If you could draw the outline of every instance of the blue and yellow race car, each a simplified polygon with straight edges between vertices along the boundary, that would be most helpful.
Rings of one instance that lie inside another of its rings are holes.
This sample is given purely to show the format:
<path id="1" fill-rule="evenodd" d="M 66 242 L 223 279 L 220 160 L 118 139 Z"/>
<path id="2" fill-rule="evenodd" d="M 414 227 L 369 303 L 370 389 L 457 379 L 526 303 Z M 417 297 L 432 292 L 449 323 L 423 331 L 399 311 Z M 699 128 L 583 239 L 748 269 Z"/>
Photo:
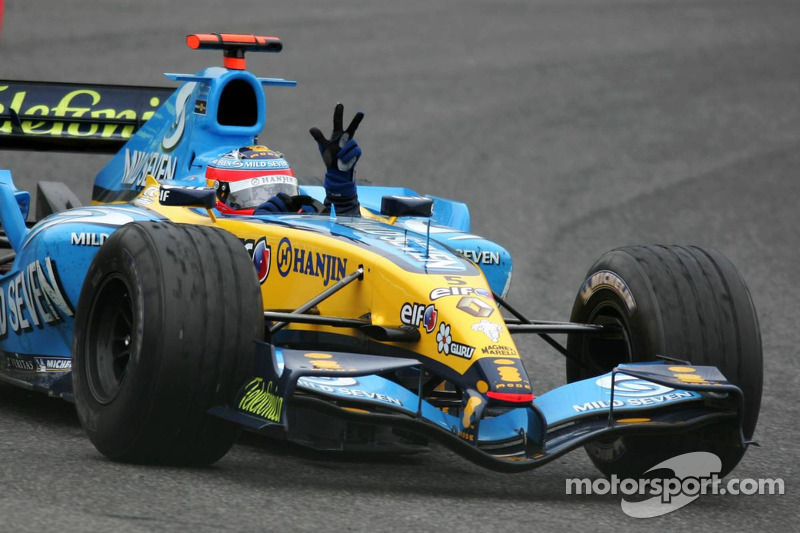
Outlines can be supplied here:
<path id="1" fill-rule="evenodd" d="M 577 295 L 569 322 L 531 320 L 507 302 L 513 260 L 503 247 L 472 234 L 467 205 L 397 187 L 358 185 L 359 217 L 324 209 L 325 188 L 311 184 L 299 186 L 304 205 L 290 213 L 255 214 L 218 204 L 239 192 L 237 183 L 223 191 L 217 176 L 229 169 L 246 170 L 249 186 L 288 179 L 281 154 L 256 142 L 266 120 L 265 86 L 293 86 L 293 81 L 255 76 L 245 69 L 245 52 L 282 50 L 277 38 L 232 34 L 197 34 L 186 38 L 191 48 L 223 50 L 224 65 L 192 74 L 168 74 L 178 89 L 0 81 L 0 147 L 115 153 L 95 179 L 91 205 L 84 206 L 62 183 L 43 182 L 38 185 L 35 221 L 29 224 L 30 192 L 17 190 L 8 169 L 0 172 L 0 379 L 74 402 L 81 422 L 93 444 L 108 458 L 129 462 L 202 465 L 216 462 L 230 449 L 241 430 L 282 434 L 290 441 L 322 450 L 365 449 L 412 453 L 435 441 L 488 468 L 511 472 L 532 469 L 582 445 L 603 473 L 637 476 L 656 463 L 685 451 L 710 451 L 721 457 L 723 474 L 734 468 L 751 442 L 758 416 L 763 375 L 759 326 L 746 285 L 731 263 L 717 251 L 689 246 L 630 246 L 607 252 L 590 269 Z M 565 358 L 568 384 L 542 393 L 534 390 L 513 336 L 536 334 Z M 552 336 L 567 335 L 566 346 Z"/>

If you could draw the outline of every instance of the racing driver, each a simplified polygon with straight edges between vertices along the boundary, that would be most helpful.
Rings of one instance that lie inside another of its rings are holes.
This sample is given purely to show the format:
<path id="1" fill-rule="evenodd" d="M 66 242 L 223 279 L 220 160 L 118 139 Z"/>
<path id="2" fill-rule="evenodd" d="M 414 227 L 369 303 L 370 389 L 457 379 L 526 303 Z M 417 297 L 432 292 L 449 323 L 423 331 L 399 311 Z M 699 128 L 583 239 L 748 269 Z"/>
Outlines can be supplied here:
<path id="1" fill-rule="evenodd" d="M 326 194 L 324 206 L 307 196 L 298 194 L 298 183 L 293 171 L 282 154 L 264 146 L 246 146 L 228 153 L 208 165 L 206 177 L 210 185 L 215 187 L 217 192 L 217 207 L 222 213 L 233 214 L 256 215 L 302 211 L 321 212 L 333 208 L 338 216 L 360 216 L 359 205 L 354 178 L 354 168 L 362 152 L 354 138 L 354 134 L 364 116 L 360 111 L 356 114 L 345 131 L 343 127 L 343 106 L 340 102 L 335 108 L 331 138 L 326 138 L 318 128 L 311 128 L 310 133 L 316 142 L 326 168 L 324 183 Z"/>

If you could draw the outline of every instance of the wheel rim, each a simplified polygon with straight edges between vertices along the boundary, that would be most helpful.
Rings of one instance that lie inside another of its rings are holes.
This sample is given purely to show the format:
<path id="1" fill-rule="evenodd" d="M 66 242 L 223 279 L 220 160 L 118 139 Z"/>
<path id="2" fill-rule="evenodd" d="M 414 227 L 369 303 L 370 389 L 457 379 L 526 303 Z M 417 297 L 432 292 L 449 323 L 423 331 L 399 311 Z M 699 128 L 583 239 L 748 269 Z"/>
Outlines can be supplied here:
<path id="1" fill-rule="evenodd" d="M 113 401 L 119 393 L 127 373 L 134 347 L 134 321 L 133 304 L 127 282 L 120 275 L 111 275 L 103 281 L 96 294 L 90 310 L 85 345 L 87 382 L 94 399 L 101 404 L 107 404 Z"/>
<path id="2" fill-rule="evenodd" d="M 589 316 L 588 323 L 603 325 L 605 331 L 601 334 L 589 336 L 582 345 L 581 359 L 583 363 L 582 373 L 584 379 L 609 373 L 619 364 L 633 362 L 629 333 L 620 308 L 609 301 L 594 307 Z M 620 437 L 596 440 L 584 446 L 590 456 L 601 462 L 610 460 L 606 456 L 612 456 L 624 449 L 624 440 Z"/>
<path id="3" fill-rule="evenodd" d="M 629 332 L 621 310 L 618 306 L 610 302 L 606 302 L 593 309 L 587 321 L 587 323 L 604 325 L 604 333 L 588 336 L 583 343 L 581 358 L 583 365 L 582 373 L 584 378 L 591 377 L 608 373 L 619 364 L 633 362 L 630 338 Z"/>

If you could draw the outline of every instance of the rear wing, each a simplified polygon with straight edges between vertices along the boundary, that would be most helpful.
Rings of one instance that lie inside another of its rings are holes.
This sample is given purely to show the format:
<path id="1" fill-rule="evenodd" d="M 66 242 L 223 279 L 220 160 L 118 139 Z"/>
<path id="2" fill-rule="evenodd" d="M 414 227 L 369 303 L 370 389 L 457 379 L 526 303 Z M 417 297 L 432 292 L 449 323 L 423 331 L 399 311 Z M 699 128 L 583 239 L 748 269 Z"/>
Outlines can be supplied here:
<path id="1" fill-rule="evenodd" d="M 0 149 L 109 153 L 116 153 L 174 92 L 175 88 L 41 82 L 0 80 Z"/>

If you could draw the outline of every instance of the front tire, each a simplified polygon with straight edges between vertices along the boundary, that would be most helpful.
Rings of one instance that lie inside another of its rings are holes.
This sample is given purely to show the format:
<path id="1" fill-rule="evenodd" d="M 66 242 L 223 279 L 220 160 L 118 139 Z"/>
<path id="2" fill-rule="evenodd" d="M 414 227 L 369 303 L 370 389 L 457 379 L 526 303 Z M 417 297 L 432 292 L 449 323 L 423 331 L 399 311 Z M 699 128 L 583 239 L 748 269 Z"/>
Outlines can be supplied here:
<path id="1" fill-rule="evenodd" d="M 761 340 L 757 317 L 749 292 L 740 274 L 726 257 L 714 250 L 695 247 L 671 246 L 630 246 L 607 252 L 591 268 L 573 306 L 571 321 L 583 323 L 600 323 L 612 327 L 615 333 L 598 335 L 569 335 L 568 350 L 571 360 L 567 366 L 567 379 L 571 382 L 606 373 L 620 363 L 654 361 L 658 354 L 700 365 L 716 366 L 729 381 L 742 389 L 745 401 L 743 425 L 744 438 L 752 438 L 759 414 L 763 371 Z M 738 427 L 727 424 L 715 424 L 684 434 L 672 436 L 632 436 L 587 444 L 586 450 L 595 465 L 606 475 L 636 477 L 663 460 L 692 451 L 707 451 L 718 454 L 722 462 L 722 476 L 731 471 L 746 451 L 739 445 Z"/>
<path id="2" fill-rule="evenodd" d="M 263 318 L 259 285 L 253 266 L 242 244 L 232 234 L 218 229 L 160 222 L 127 224 L 118 230 L 106 241 L 91 264 L 79 300 L 73 343 L 73 386 L 79 418 L 95 448 L 111 459 L 128 462 L 180 465 L 206 465 L 216 462 L 230 449 L 239 433 L 238 427 L 206 413 L 207 408 L 231 402 L 239 387 L 254 371 L 254 340 L 263 338 Z"/>

